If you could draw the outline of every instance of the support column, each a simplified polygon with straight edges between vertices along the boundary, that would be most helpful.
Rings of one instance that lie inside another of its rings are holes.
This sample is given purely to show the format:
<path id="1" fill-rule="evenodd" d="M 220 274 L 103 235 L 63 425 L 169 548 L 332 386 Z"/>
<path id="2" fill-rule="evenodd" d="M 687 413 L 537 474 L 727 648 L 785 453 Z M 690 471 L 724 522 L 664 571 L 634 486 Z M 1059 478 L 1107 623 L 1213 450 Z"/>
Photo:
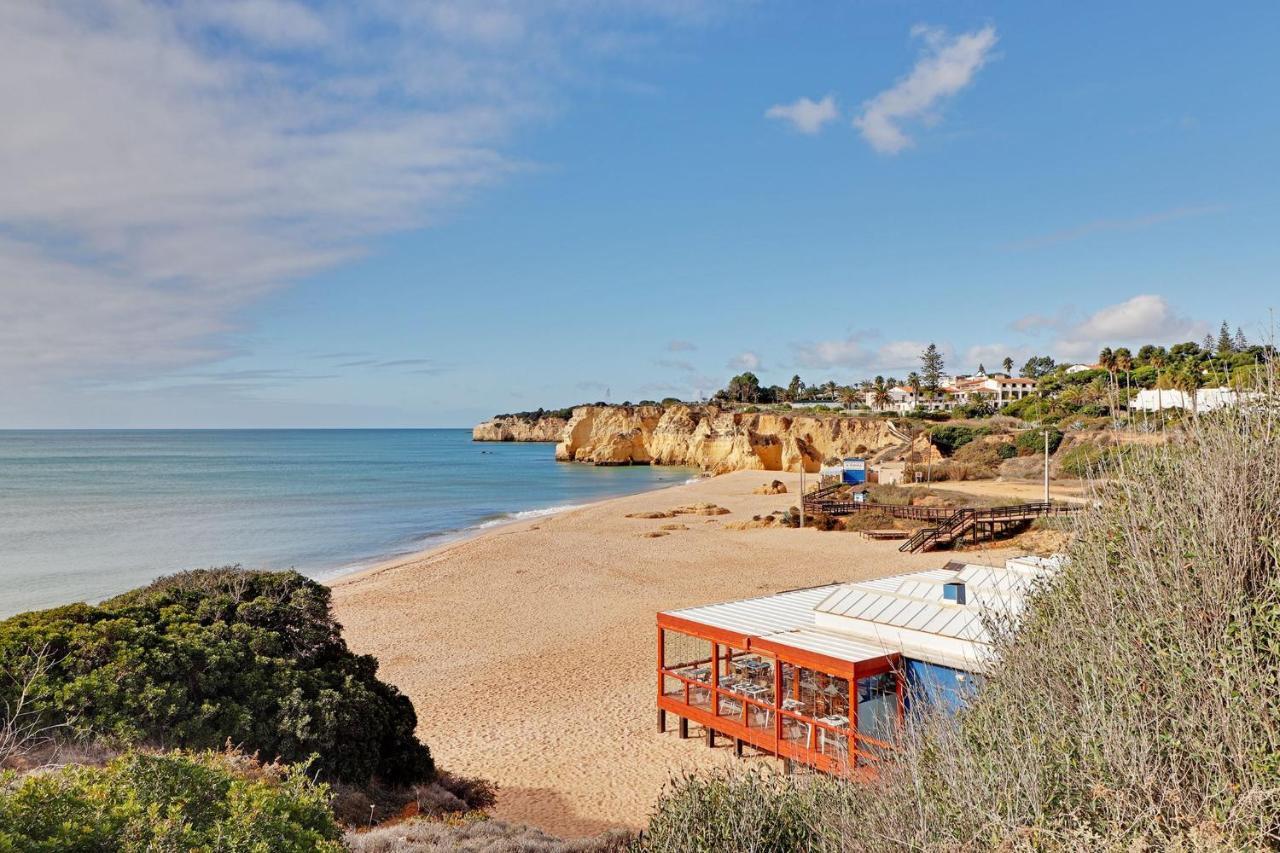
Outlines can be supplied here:
<path id="1" fill-rule="evenodd" d="M 716 731 L 712 728 L 706 728 L 706 746 L 713 748 L 716 746 L 715 737 L 716 739 Z"/>
<path id="2" fill-rule="evenodd" d="M 658 709 L 657 714 L 657 729 L 658 733 L 665 733 L 666 729 L 666 711 L 663 709 Z"/>
<path id="3" fill-rule="evenodd" d="M 742 759 L 744 752 L 744 748 L 745 742 L 739 738 L 735 738 L 735 756 Z"/>
<path id="4" fill-rule="evenodd" d="M 687 718 L 681 717 L 680 716 L 678 725 L 679 739 L 689 739 L 689 722 Z"/>

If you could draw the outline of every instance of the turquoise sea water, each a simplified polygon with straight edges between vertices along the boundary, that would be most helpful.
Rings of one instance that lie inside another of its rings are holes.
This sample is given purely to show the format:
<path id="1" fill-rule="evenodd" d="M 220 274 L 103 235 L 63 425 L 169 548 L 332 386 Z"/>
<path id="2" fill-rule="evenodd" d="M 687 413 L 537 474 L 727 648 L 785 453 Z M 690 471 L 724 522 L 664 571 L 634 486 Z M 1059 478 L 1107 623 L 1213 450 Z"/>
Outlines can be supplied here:
<path id="1" fill-rule="evenodd" d="M 179 431 L 0 431 L 0 617 L 26 610 L 111 596 L 177 570 L 232 564 L 275 569 L 292 567 L 322 579 L 401 554 L 424 549 L 484 526 L 608 497 L 681 483 L 695 473 L 684 468 L 598 467 L 556 463 L 549 444 L 472 443 L 469 430 L 183 430 Z"/>

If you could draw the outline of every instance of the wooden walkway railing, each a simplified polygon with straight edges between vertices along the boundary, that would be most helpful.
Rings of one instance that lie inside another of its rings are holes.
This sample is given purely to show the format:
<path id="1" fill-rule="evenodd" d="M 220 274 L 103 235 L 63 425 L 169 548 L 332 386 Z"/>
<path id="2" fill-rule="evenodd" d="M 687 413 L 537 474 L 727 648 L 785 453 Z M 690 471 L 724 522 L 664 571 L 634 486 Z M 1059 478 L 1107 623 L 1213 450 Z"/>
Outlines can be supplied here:
<path id="1" fill-rule="evenodd" d="M 1022 523 L 1042 517 L 1064 515 L 1079 511 L 1082 507 L 1046 502 L 1033 502 L 1022 504 L 989 508 L 962 508 L 954 510 L 941 524 L 931 528 L 923 528 L 899 547 L 900 552 L 914 552 L 920 550 L 931 550 L 941 544 L 950 544 L 968 532 L 986 525 L 989 532 L 994 532 L 997 527 Z"/>
<path id="2" fill-rule="evenodd" d="M 899 547 L 901 552 L 914 552 L 920 550 L 931 550 L 939 545 L 952 543 L 958 538 L 973 529 L 985 527 L 990 531 L 1042 517 L 1068 514 L 1080 510 L 1079 506 L 1049 502 L 1034 502 L 991 508 L 974 508 L 928 507 L 886 504 L 835 499 L 834 495 L 843 487 L 842 483 L 814 490 L 803 497 L 805 511 L 810 514 L 849 515 L 859 511 L 879 511 L 896 518 L 928 522 L 932 525 L 918 531 Z"/>

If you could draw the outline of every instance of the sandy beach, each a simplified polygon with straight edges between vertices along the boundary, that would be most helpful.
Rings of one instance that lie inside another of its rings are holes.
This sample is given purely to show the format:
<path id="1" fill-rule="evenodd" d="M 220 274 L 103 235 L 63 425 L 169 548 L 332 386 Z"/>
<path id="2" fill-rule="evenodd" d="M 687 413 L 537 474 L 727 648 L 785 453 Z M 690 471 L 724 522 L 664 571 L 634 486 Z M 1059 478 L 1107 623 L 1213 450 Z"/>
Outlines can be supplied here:
<path id="1" fill-rule="evenodd" d="M 946 554 L 899 554 L 896 542 L 872 542 L 852 533 L 777 528 L 733 530 L 728 525 L 795 504 L 800 475 L 746 471 L 639 495 L 605 501 L 559 515 L 501 527 L 467 540 L 333 581 L 334 607 L 352 649 L 378 657 L 381 676 L 411 696 L 419 715 L 419 733 L 444 769 L 494 779 L 501 787 L 495 815 L 568 836 L 586 836 L 614 827 L 639 828 L 670 776 L 732 760 L 731 747 L 716 750 L 655 731 L 655 612 L 842 580 L 861 579 L 942 565 Z M 627 514 L 667 510 L 697 502 L 710 502 L 731 510 L 727 515 L 659 519 L 628 518 Z M 751 490 L 775 478 L 786 482 L 790 495 L 753 495 Z M 1000 562 L 1013 551 L 993 549 L 964 556 L 970 562 Z"/>

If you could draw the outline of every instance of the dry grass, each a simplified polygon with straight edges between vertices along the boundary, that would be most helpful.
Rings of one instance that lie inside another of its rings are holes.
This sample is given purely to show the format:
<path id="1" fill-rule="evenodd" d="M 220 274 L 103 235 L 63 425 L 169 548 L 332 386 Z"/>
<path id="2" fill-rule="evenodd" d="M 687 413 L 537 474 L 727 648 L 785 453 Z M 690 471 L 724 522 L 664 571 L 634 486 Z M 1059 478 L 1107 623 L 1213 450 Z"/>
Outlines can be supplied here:
<path id="1" fill-rule="evenodd" d="M 344 840 L 353 853 L 609 853 L 626 850 L 632 838 L 624 833 L 614 833 L 591 839 L 566 841 L 531 827 L 494 820 L 470 819 L 449 821 L 427 820 L 414 820 L 361 832 L 348 832 Z"/>
<path id="2" fill-rule="evenodd" d="M 1077 516 L 1067 569 L 1035 594 L 1022 625 L 996 627 L 998 665 L 969 709 L 955 716 L 916 720 L 903 740 L 900 760 L 872 786 L 820 780 L 771 780 L 743 774 L 687 782 L 669 791 L 644 843 L 649 850 L 1268 850 L 1280 846 L 1280 501 L 1280 398 L 1272 381 L 1249 408 L 1206 415 L 1182 425 L 1176 439 L 1117 459 L 1107 481 L 1092 484 L 1098 505 Z"/>

